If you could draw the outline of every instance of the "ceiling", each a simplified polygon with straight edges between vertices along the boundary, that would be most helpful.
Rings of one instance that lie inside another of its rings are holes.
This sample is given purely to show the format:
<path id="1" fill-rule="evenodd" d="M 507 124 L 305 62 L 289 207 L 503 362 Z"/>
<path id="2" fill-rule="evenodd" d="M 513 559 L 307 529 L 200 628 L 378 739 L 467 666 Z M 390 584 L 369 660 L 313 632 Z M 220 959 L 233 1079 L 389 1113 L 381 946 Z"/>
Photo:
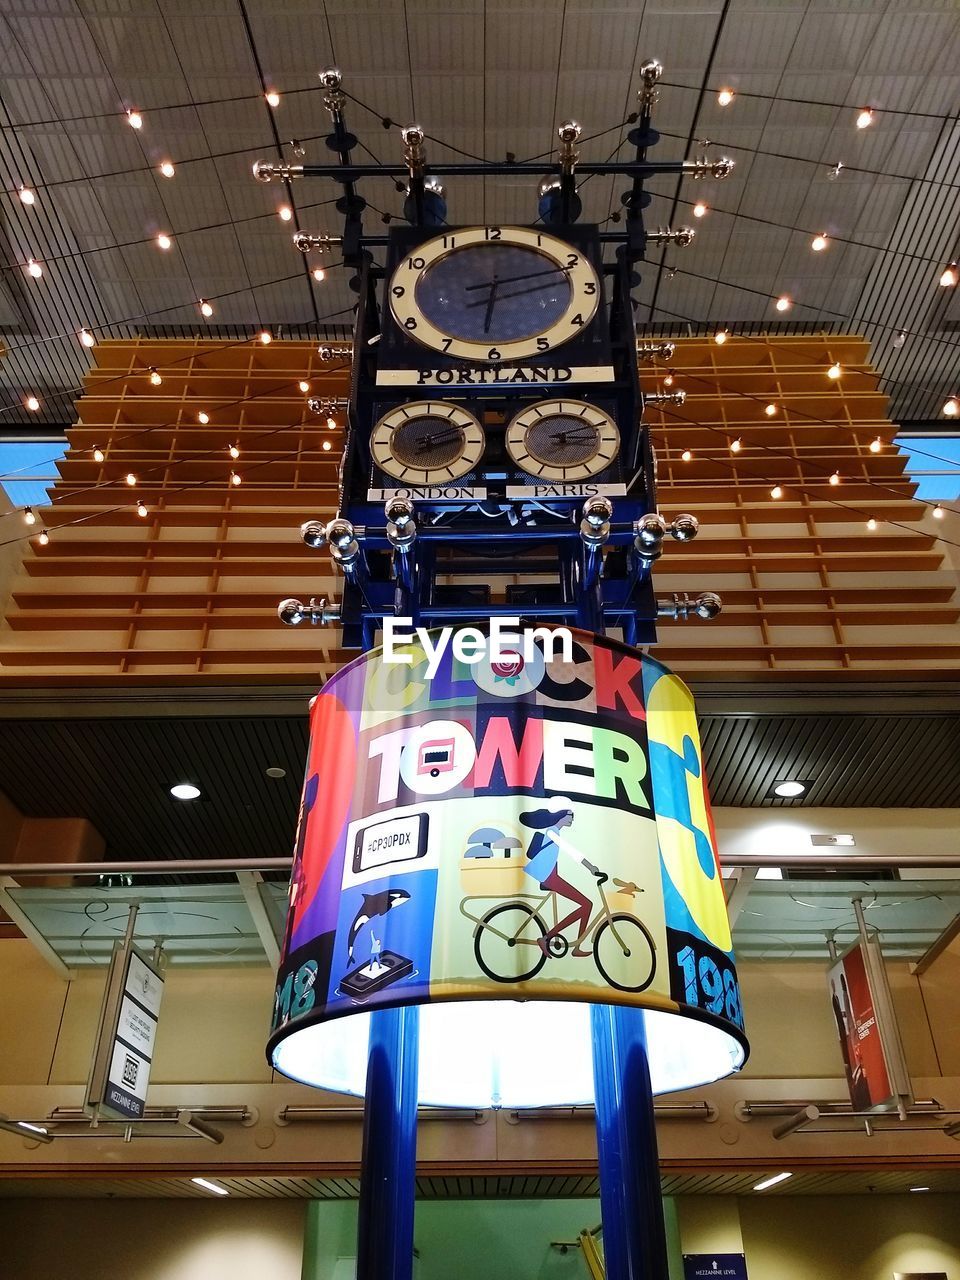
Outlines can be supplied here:
<path id="1" fill-rule="evenodd" d="M 754 331 L 797 326 L 865 331 L 901 422 L 935 417 L 955 386 L 960 290 L 936 287 L 942 265 L 960 255 L 960 139 L 955 80 L 960 48 L 955 0 L 573 0 L 124 0 L 5 1 L 0 19 L 0 167 L 7 192 L 0 219 L 0 251 L 7 259 L 0 290 L 0 408 L 5 428 L 37 431 L 66 422 L 89 359 L 76 334 L 85 325 L 105 336 L 194 330 L 240 336 L 264 325 L 299 336 L 349 322 L 353 296 L 340 269 L 315 285 L 289 239 L 293 228 L 337 233 L 333 186 L 314 180 L 293 186 L 294 222 L 278 220 L 283 188 L 255 184 L 249 170 L 256 157 L 294 159 L 290 139 L 303 140 L 309 161 L 329 157 L 317 69 L 337 63 L 349 94 L 348 123 L 360 138 L 362 159 L 400 161 L 400 138 L 380 118 L 424 126 L 432 162 L 463 158 L 452 148 L 499 159 L 551 153 L 558 121 L 575 116 L 595 139 L 584 144 L 583 159 L 607 159 L 624 137 L 617 125 L 635 108 L 640 63 L 655 55 L 666 69 L 655 121 L 663 136 L 655 157 L 674 159 L 697 153 L 704 137 L 737 162 L 727 182 L 655 179 L 648 225 L 684 224 L 698 197 L 712 206 L 689 249 L 654 255 L 637 291 L 639 320 L 652 326 L 721 325 Z M 509 177 L 449 182 L 451 222 L 533 221 L 535 195 L 529 184 Z M 616 208 L 621 183 L 599 176 L 583 182 L 584 220 L 605 221 Z M 381 213 L 398 216 L 400 199 L 391 179 L 375 178 L 361 184 L 377 232 Z M 796 300 L 788 325 L 775 325 L 772 299 L 785 292 Z M 867 130 L 854 127 L 856 111 L 865 105 L 884 109 Z M 833 238 L 827 253 L 811 253 L 809 236 L 823 230 Z M 216 315 L 206 326 L 196 311 L 199 297 L 215 299 Z M 22 182 L 37 188 L 37 202 L 28 208 L 14 194 Z M 42 280 L 29 279 L 22 265 L 31 257 L 45 264 Z M 738 90 L 732 107 L 718 107 L 716 89 Z M 156 171 L 165 158 L 176 161 L 176 176 L 168 181 Z M 39 416 L 20 407 L 27 393 L 43 401 Z M 123 111 L 142 111 L 143 130 L 129 128 Z M 175 237 L 167 254 L 154 244 L 159 230 Z M 267 87 L 284 95 L 276 111 L 262 97 Z M 845 166 L 836 182 L 826 178 L 838 161 Z"/>

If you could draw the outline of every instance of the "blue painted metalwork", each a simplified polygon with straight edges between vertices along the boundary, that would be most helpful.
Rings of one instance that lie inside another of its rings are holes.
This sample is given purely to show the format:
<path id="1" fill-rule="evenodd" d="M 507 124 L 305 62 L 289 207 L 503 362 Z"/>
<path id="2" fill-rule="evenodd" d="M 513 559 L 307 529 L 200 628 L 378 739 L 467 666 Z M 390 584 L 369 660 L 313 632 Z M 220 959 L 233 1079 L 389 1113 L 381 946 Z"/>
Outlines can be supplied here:
<path id="1" fill-rule="evenodd" d="M 656 1133 L 643 1010 L 623 1006 L 593 1005 L 591 1011 L 596 1118 L 606 1280 L 668 1280 L 667 1247 L 660 1182 Z"/>
<path id="2" fill-rule="evenodd" d="M 412 1280 L 416 1156 L 419 1007 L 415 1006 L 371 1012 L 361 1171 L 362 1187 L 359 1205 L 357 1280 Z"/>

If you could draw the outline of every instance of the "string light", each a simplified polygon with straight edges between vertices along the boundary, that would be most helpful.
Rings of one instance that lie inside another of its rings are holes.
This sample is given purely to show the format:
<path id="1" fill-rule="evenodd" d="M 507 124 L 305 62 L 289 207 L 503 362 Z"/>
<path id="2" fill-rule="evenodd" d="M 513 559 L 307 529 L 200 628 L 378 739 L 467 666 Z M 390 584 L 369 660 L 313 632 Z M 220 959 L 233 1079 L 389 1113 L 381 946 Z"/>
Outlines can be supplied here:
<path id="1" fill-rule="evenodd" d="M 19 198 L 23 204 L 30 206 L 35 203 L 35 192 L 27 186 L 21 185 L 18 192 Z"/>
<path id="2" fill-rule="evenodd" d="M 957 264 L 954 260 L 945 268 L 939 278 L 939 285 L 942 287 L 953 287 L 957 285 L 958 281 L 958 275 Z"/>
<path id="3" fill-rule="evenodd" d="M 286 222 L 290 221 L 293 215 L 291 208 L 287 205 L 281 205 L 277 211 L 280 219 Z"/>
<path id="4" fill-rule="evenodd" d="M 864 108 L 859 113 L 856 118 L 856 127 L 861 130 L 870 126 L 874 121 L 874 113 L 872 109 Z"/>
<path id="5" fill-rule="evenodd" d="M 905 331 L 900 331 L 893 340 L 892 344 L 894 348 L 899 349 L 905 345 L 907 335 Z"/>
<path id="6" fill-rule="evenodd" d="M 873 531 L 878 527 L 876 519 L 872 518 L 867 520 L 866 526 L 868 530 Z"/>
<path id="7" fill-rule="evenodd" d="M 944 509 L 938 505 L 933 508 L 932 513 L 933 518 L 938 519 L 942 519 L 944 515 Z"/>
<path id="8" fill-rule="evenodd" d="M 724 88 L 718 93 L 717 98 L 718 106 L 725 107 L 731 104 L 735 96 L 734 92 L 730 89 Z"/>
<path id="9" fill-rule="evenodd" d="M 775 485 L 770 491 L 770 497 L 775 500 L 783 497 L 783 488 L 779 485 Z"/>
<path id="10" fill-rule="evenodd" d="M 702 218 L 708 210 L 707 204 L 699 200 L 693 207 L 693 216 L 697 218 Z"/>
<path id="11" fill-rule="evenodd" d="M 31 506 L 27 506 L 23 512 L 23 516 L 24 522 L 28 525 L 32 525 L 36 523 L 36 516 Z"/>
<path id="12" fill-rule="evenodd" d="M 869 448 L 872 453 L 876 454 L 882 451 L 883 445 L 882 439 L 879 436 L 870 442 Z"/>
<path id="13" fill-rule="evenodd" d="M 134 110 L 128 110 L 127 115 L 127 122 L 133 129 L 137 130 L 141 129 L 143 122 L 141 114 Z"/>
<path id="14" fill-rule="evenodd" d="M 730 449 L 732 453 L 739 453 L 742 448 L 742 441 L 739 437 L 730 442 Z"/>
<path id="15" fill-rule="evenodd" d="M 310 388 L 310 383 L 304 380 L 301 380 L 298 385 L 301 392 L 305 394 L 309 392 Z"/>
<path id="16" fill-rule="evenodd" d="M 204 411 L 200 411 L 197 415 L 198 422 L 204 425 L 208 424 L 210 419 L 208 414 Z"/>
<path id="17" fill-rule="evenodd" d="M 258 336 L 262 345 L 269 345 L 272 341 L 272 334 L 266 330 L 262 330 Z"/>
<path id="18" fill-rule="evenodd" d="M 726 342 L 729 335 L 726 330 L 718 330 L 714 336 L 714 340 L 717 345 L 722 345 Z"/>
<path id="19" fill-rule="evenodd" d="M 155 367 L 151 367 L 149 375 L 149 380 L 152 385 L 157 386 L 162 385 L 162 377 Z"/>
<path id="20" fill-rule="evenodd" d="M 48 533 L 44 529 L 39 533 L 38 542 L 41 546 L 46 546 L 49 542 L 49 537 Z"/>
<path id="21" fill-rule="evenodd" d="M 814 252 L 820 252 L 826 249 L 828 243 L 828 239 L 826 235 L 821 233 L 814 236 L 811 242 L 811 247 Z"/>
<path id="22" fill-rule="evenodd" d="M 280 94 L 274 90 L 270 90 L 266 92 L 265 97 L 266 101 L 270 107 L 277 108 L 280 103 Z"/>
<path id="23" fill-rule="evenodd" d="M 950 397 L 943 406 L 943 414 L 949 417 L 956 417 L 960 412 L 960 402 L 954 397 Z"/>
<path id="24" fill-rule="evenodd" d="M 842 371 L 839 363 L 837 361 L 827 369 L 827 376 L 832 380 L 838 380 L 841 376 Z"/>
<path id="25" fill-rule="evenodd" d="M 40 408 L 40 401 L 35 395 L 29 395 L 24 402 L 25 407 L 28 411 L 37 412 Z"/>
<path id="26" fill-rule="evenodd" d="M 669 387 L 673 385 L 675 379 L 673 373 L 669 373 L 664 376 L 663 383 L 664 387 Z"/>
<path id="27" fill-rule="evenodd" d="M 159 233 L 156 238 L 158 247 L 164 251 L 169 250 L 172 244 L 172 240 L 170 236 L 165 233 Z"/>
<path id="28" fill-rule="evenodd" d="M 148 514 L 148 508 L 142 501 L 138 501 L 137 510 L 138 517 L 146 518 Z"/>
<path id="29" fill-rule="evenodd" d="M 792 305 L 792 301 L 787 295 L 783 295 L 778 297 L 775 304 L 777 311 L 782 312 L 788 311 Z"/>
<path id="30" fill-rule="evenodd" d="M 322 282 L 325 277 L 325 273 L 323 269 L 318 267 L 313 270 L 312 273 L 313 279 L 318 283 Z"/>
<path id="31" fill-rule="evenodd" d="M 840 161 L 834 166 L 827 171 L 826 177 L 828 181 L 835 181 L 839 178 L 841 171 L 844 166 Z"/>
<path id="32" fill-rule="evenodd" d="M 326 420 L 326 424 L 328 429 L 332 431 L 337 428 L 337 423 L 333 416 L 328 416 Z"/>
<path id="33" fill-rule="evenodd" d="M 322 449 L 325 451 L 330 451 L 332 446 L 330 440 L 324 440 L 322 443 Z"/>
<path id="34" fill-rule="evenodd" d="M 777 405 L 771 402 L 766 405 L 764 411 L 767 417 L 775 416 L 777 412 Z"/>
<path id="35" fill-rule="evenodd" d="M 832 486 L 836 486 L 840 484 L 840 477 L 839 472 L 835 471 L 835 472 L 831 474 L 829 478 L 829 482 Z"/>
<path id="36" fill-rule="evenodd" d="M 199 308 L 202 315 L 206 318 L 210 318 L 214 312 L 213 306 L 206 299 L 200 299 L 199 304 Z"/>
<path id="37" fill-rule="evenodd" d="M 26 268 L 28 275 L 35 279 L 41 278 L 43 274 L 43 268 L 41 264 L 34 259 L 30 258 L 27 263 Z"/>
<path id="38" fill-rule="evenodd" d="M 88 348 L 92 348 L 96 342 L 94 335 L 88 330 L 84 328 L 80 330 L 78 336 L 81 343 Z"/>
<path id="39" fill-rule="evenodd" d="M 234 471 L 231 471 L 230 476 L 230 481 L 231 485 L 235 486 L 239 486 L 242 482 L 242 478 L 239 474 Z"/>
<path id="40" fill-rule="evenodd" d="M 240 454 L 240 450 L 238 444 L 235 443 L 229 447 L 228 452 L 231 459 L 235 460 L 239 458 Z"/>
<path id="41" fill-rule="evenodd" d="M 682 452 L 681 457 L 681 461 L 688 462 L 692 460 L 693 456 L 692 452 L 688 449 Z"/>
<path id="42" fill-rule="evenodd" d="M 92 452 L 93 460 L 97 463 L 102 463 L 104 460 L 104 454 L 102 450 L 99 446 L 95 446 Z"/>
<path id="43" fill-rule="evenodd" d="M 125 477 L 125 483 L 130 487 L 135 486 L 137 482 L 137 478 L 134 473 L 130 472 Z"/>

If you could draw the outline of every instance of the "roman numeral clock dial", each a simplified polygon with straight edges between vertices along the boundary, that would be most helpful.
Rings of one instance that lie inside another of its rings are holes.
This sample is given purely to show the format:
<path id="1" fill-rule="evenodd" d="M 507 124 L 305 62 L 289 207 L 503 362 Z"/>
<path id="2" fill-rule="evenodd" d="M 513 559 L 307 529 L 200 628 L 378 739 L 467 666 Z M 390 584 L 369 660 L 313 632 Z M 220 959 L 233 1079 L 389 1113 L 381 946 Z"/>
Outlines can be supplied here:
<path id="1" fill-rule="evenodd" d="M 581 401 L 551 400 L 530 405 L 515 416 L 507 427 L 506 448 L 516 466 L 529 475 L 553 482 L 564 483 L 586 480 L 609 467 L 617 456 L 620 444 L 619 431 L 613 419 L 600 409 Z"/>
<path id="2" fill-rule="evenodd" d="M 411 339 L 434 351 L 473 363 L 494 364 L 541 356 L 577 336 L 594 319 L 600 299 L 599 278 L 587 257 L 559 239 L 533 228 L 511 227 L 459 228 L 419 245 L 400 261 L 388 285 L 389 304 L 396 323 Z"/>

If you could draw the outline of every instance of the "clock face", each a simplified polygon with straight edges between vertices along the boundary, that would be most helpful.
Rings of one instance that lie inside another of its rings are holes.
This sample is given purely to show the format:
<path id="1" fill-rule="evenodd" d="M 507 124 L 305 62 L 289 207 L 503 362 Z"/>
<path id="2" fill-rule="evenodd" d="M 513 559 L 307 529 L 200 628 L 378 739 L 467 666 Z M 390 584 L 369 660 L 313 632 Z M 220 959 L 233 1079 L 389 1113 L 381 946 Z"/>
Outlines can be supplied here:
<path id="1" fill-rule="evenodd" d="M 560 483 L 582 481 L 606 469 L 617 456 L 620 441 L 619 432 L 613 419 L 596 407 L 577 401 L 552 400 L 539 402 L 526 408 L 511 421 L 506 431 L 506 447 L 511 458 L 518 467 L 529 475 Z"/>
<path id="2" fill-rule="evenodd" d="M 544 232 L 529 228 L 478 227 L 455 230 L 419 246 L 401 261 L 390 280 L 388 295 L 395 320 L 412 339 L 435 351 L 479 363 L 493 363 L 543 355 L 573 338 L 594 318 L 600 299 L 599 279 L 587 258 L 569 245 Z"/>
<path id="3" fill-rule="evenodd" d="M 423 401 L 403 405 L 383 416 L 376 424 L 370 438 L 371 453 L 375 462 L 388 475 L 407 484 L 438 484 L 458 479 L 475 468 L 483 452 L 484 432 L 478 420 L 460 407 L 440 401 Z"/>

